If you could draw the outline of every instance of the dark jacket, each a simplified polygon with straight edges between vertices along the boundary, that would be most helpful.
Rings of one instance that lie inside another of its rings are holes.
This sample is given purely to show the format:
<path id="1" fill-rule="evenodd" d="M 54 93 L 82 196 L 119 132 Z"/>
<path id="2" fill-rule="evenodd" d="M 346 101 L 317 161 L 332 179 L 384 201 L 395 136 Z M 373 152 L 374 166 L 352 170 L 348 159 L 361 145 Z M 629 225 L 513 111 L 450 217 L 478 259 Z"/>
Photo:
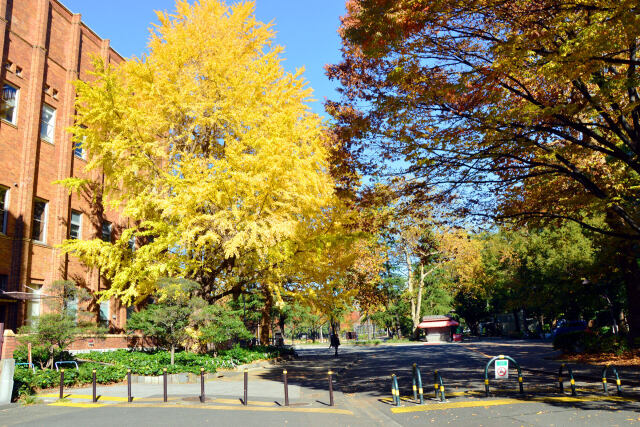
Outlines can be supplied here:
<path id="1" fill-rule="evenodd" d="M 337 347 L 340 345 L 340 341 L 338 335 L 336 334 L 332 334 L 330 340 L 330 346 L 333 347 Z"/>

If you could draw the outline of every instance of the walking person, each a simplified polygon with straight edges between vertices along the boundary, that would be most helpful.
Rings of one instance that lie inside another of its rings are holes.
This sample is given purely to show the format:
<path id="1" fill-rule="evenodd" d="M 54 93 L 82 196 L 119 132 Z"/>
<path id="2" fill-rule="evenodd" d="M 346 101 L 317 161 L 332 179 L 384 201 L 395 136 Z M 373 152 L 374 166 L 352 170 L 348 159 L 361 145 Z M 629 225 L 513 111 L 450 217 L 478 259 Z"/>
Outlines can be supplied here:
<path id="1" fill-rule="evenodd" d="M 340 341 L 338 336 L 335 332 L 331 334 L 330 341 L 330 347 L 328 348 L 334 347 L 335 349 L 335 356 L 333 357 L 338 357 L 338 348 L 340 344 Z"/>

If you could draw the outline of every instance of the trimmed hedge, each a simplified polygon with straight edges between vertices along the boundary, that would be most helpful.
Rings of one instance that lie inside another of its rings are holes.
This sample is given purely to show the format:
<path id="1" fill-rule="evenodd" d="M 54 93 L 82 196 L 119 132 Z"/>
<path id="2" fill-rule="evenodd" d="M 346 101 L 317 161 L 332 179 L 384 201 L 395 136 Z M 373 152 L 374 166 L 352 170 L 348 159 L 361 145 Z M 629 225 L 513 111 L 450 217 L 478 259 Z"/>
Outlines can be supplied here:
<path id="1" fill-rule="evenodd" d="M 118 366 L 106 365 L 95 363 L 84 363 L 79 365 L 79 370 L 65 368 L 64 380 L 65 386 L 70 386 L 84 384 L 88 384 L 92 382 L 92 370 L 96 368 L 96 382 L 102 384 L 107 384 L 122 381 L 126 375 L 127 369 Z M 16 368 L 14 376 L 14 388 L 18 395 L 27 395 L 32 394 L 39 389 L 45 389 L 59 386 L 60 382 L 60 372 L 53 369 L 38 370 L 34 371 L 25 367 L 20 366 Z"/>
<path id="2" fill-rule="evenodd" d="M 120 350 L 105 352 L 95 351 L 76 355 L 80 361 L 78 370 L 65 368 L 65 385 L 69 386 L 87 384 L 92 383 L 92 370 L 96 369 L 96 383 L 105 384 L 122 381 L 126 377 L 127 369 L 131 369 L 133 374 L 144 375 L 161 375 L 165 367 L 170 374 L 177 373 L 199 373 L 202 366 L 206 372 L 215 372 L 220 368 L 232 368 L 238 365 L 252 362 L 256 360 L 271 359 L 286 354 L 292 354 L 294 350 L 272 347 L 256 347 L 248 349 L 237 346 L 231 349 L 219 352 L 216 357 L 208 354 L 198 354 L 186 352 L 175 352 L 175 365 L 170 365 L 170 353 L 166 351 L 144 351 Z M 31 369 L 20 366 L 16 368 L 14 379 L 15 384 L 14 389 L 18 395 L 33 394 L 36 390 L 50 388 L 59 386 L 60 378 L 60 373 L 54 369 L 36 370 L 35 374 Z M 65 354 L 66 360 L 73 360 L 71 355 Z M 17 360 L 22 361 L 20 353 Z"/>

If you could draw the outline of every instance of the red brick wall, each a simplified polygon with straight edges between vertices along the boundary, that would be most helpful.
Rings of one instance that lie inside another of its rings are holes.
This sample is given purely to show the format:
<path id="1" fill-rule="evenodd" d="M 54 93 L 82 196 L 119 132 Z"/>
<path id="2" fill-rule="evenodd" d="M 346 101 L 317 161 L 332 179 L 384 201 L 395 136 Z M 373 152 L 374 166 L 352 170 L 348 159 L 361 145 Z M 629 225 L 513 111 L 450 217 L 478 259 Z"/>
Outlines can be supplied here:
<path id="1" fill-rule="evenodd" d="M 108 63 L 118 64 L 124 60 L 117 52 L 110 48 L 109 40 L 101 38 L 81 22 L 81 17 L 65 8 L 58 0 L 0 0 L 0 80 L 19 89 L 17 120 L 15 125 L 0 120 L 0 185 L 9 189 L 7 235 L 0 234 L 0 274 L 9 275 L 9 291 L 26 291 L 25 286 L 42 285 L 45 294 L 49 283 L 59 279 L 71 279 L 81 283 L 93 291 L 104 290 L 105 286 L 96 273 L 60 252 L 55 246 L 67 238 L 70 208 L 83 213 L 82 238 L 89 239 L 99 235 L 99 226 L 94 227 L 90 217 L 91 207 L 87 201 L 77 196 L 70 197 L 67 190 L 52 182 L 71 176 L 85 176 L 83 169 L 85 161 L 74 157 L 71 135 L 65 130 L 73 124 L 75 92 L 73 79 L 90 79 L 88 71 L 93 69 L 91 56 L 101 57 Z M 40 198 L 48 201 L 46 243 L 31 241 L 31 225 L 34 198 Z M 45 103 L 56 109 L 55 133 L 53 143 L 39 139 L 41 107 Z M 109 321 L 118 329 L 123 329 L 126 322 L 126 309 L 112 300 Z M 18 314 L 13 318 L 8 314 L 1 321 L 14 330 L 25 322 L 25 302 L 18 302 Z M 107 211 L 105 216 L 116 228 L 122 220 L 116 212 Z M 21 217 L 25 226 L 19 227 Z"/>
<path id="2" fill-rule="evenodd" d="M 13 358 L 13 353 L 18 344 L 16 337 L 11 330 L 6 330 L 4 334 L 4 339 L 2 347 L 2 351 L 1 358 L 4 359 L 9 358 Z"/>
<path id="3" fill-rule="evenodd" d="M 147 348 L 155 347 L 155 343 L 152 339 L 141 336 L 113 335 L 106 335 L 101 338 L 87 336 L 80 338 L 69 346 L 69 350 L 92 350 L 115 349 L 138 348 L 142 347 Z M 12 358 L 15 348 L 19 345 L 18 341 L 19 335 L 15 335 L 12 331 L 8 330 L 5 333 L 2 351 L 2 359 L 8 358 Z"/>

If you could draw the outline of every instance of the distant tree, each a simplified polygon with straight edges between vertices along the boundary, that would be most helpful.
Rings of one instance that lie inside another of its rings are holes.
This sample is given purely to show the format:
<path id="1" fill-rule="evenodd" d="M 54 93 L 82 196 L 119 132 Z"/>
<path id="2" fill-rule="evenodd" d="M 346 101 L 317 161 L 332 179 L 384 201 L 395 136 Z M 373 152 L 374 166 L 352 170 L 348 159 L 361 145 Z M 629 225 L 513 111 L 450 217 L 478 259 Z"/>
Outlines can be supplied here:
<path id="1" fill-rule="evenodd" d="M 632 338 L 640 338 L 640 195 L 640 24 L 640 12 L 636 0 L 535 1 L 451 0 L 349 0 L 340 31 L 343 38 L 343 62 L 327 68 L 329 76 L 341 82 L 342 101 L 326 105 L 336 120 L 336 132 L 364 172 L 406 177 L 405 193 L 415 195 L 419 203 L 438 202 L 464 214 L 517 222 L 519 226 L 557 224 L 562 220 L 577 222 L 584 228 L 618 238 L 619 255 L 614 258 L 625 281 Z M 595 217 L 605 217 L 604 222 L 593 224 Z"/>
<path id="2" fill-rule="evenodd" d="M 190 317 L 195 305 L 201 306 L 204 302 L 197 298 L 192 298 L 192 294 L 198 287 L 197 283 L 183 279 L 164 279 L 158 285 L 159 293 L 157 302 L 149 305 L 141 311 L 132 314 L 127 323 L 128 332 L 140 331 L 145 335 L 155 339 L 159 345 L 168 347 L 171 354 L 171 364 L 174 364 L 175 349 L 181 345 L 189 336 L 186 329 L 189 325 Z"/>
<path id="3" fill-rule="evenodd" d="M 198 337 L 201 343 L 206 344 L 213 344 L 216 351 L 222 346 L 234 340 L 250 339 L 252 335 L 247 329 L 242 320 L 242 312 L 237 310 L 233 310 L 227 305 L 222 303 L 218 303 L 214 305 L 208 305 L 194 312 L 190 318 L 190 323 L 196 327 L 198 332 Z"/>
<path id="4" fill-rule="evenodd" d="M 477 335 L 479 331 L 479 322 L 486 318 L 490 313 L 486 296 L 477 289 L 460 289 L 454 297 L 453 302 L 457 314 L 464 319 L 472 334 Z"/>
<path id="5" fill-rule="evenodd" d="M 51 294 L 44 301 L 48 312 L 33 319 L 31 324 L 23 326 L 19 330 L 20 335 L 19 342 L 23 344 L 31 343 L 35 352 L 39 349 L 47 354 L 47 362 L 41 367 L 52 368 L 56 352 L 63 351 L 81 335 L 85 334 L 100 335 L 104 333 L 104 329 L 91 322 L 88 313 L 78 309 L 78 304 L 82 304 L 91 299 L 89 293 L 84 289 L 77 287 L 73 281 L 54 281 L 47 291 Z"/>

